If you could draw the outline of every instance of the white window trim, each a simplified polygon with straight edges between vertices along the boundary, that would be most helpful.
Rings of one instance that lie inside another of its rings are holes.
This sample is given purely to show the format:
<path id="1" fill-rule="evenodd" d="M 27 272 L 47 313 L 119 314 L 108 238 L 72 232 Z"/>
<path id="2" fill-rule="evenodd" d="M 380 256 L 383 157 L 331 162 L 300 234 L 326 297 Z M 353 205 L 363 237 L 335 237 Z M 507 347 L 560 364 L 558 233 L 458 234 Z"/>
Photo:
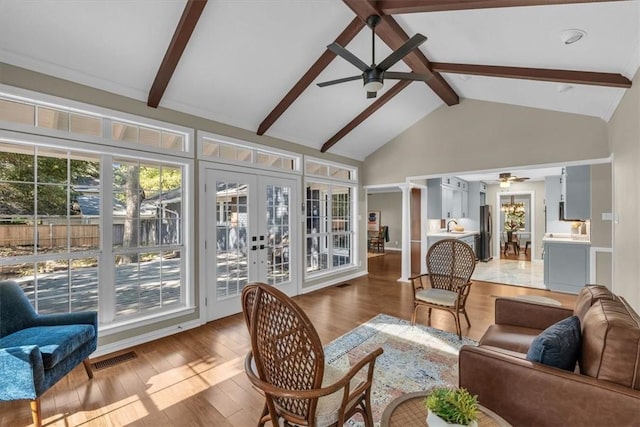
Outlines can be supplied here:
<path id="1" fill-rule="evenodd" d="M 303 165 L 303 157 L 301 154 L 247 141 L 234 138 L 218 134 L 201 131 L 197 131 L 197 159 L 219 163 L 226 164 L 278 172 L 288 174 L 302 175 Z M 207 139 L 225 144 L 232 145 L 252 151 L 253 160 L 250 162 L 237 161 L 210 156 L 203 154 L 203 139 Z M 270 154 L 287 156 L 294 160 L 294 169 L 290 170 L 266 166 L 255 163 L 255 155 L 258 151 Z"/>

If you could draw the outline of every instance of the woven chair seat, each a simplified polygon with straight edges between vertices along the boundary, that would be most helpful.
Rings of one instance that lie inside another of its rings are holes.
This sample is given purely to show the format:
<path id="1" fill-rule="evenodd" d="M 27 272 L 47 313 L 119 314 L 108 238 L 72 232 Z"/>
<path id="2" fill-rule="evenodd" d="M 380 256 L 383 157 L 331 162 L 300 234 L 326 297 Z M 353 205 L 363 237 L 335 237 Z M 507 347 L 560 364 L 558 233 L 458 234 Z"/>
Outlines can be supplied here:
<path id="1" fill-rule="evenodd" d="M 458 293 L 452 291 L 441 289 L 423 289 L 416 292 L 415 299 L 428 303 L 451 307 L 455 306 L 456 302 L 458 298 Z"/>

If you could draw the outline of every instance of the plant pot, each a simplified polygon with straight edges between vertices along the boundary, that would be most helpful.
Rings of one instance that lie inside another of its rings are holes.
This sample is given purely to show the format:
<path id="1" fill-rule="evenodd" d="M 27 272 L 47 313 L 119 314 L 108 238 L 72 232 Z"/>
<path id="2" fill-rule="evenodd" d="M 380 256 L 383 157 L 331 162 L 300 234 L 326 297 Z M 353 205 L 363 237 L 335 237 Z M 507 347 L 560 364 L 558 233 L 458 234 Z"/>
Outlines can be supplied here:
<path id="1" fill-rule="evenodd" d="M 476 420 L 471 421 L 471 423 L 467 426 L 459 424 L 455 424 L 449 423 L 444 420 L 436 414 L 432 412 L 429 408 L 426 420 L 428 427 L 478 427 L 478 424 Z"/>

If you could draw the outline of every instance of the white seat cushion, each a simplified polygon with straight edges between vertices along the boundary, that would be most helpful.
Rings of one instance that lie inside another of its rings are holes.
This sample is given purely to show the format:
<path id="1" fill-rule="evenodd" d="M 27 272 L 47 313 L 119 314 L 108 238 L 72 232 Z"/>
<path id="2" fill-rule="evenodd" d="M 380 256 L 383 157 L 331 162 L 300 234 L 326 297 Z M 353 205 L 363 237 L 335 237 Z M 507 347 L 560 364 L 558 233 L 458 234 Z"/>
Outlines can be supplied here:
<path id="1" fill-rule="evenodd" d="M 338 411 L 341 405 L 345 389 L 341 389 L 330 395 L 319 398 L 315 421 L 318 427 L 330 426 L 338 421 Z M 322 384 L 323 387 L 333 384 L 343 377 L 347 372 L 325 364 L 324 377 Z M 350 381 L 350 393 L 362 383 L 356 376 Z M 355 402 L 349 402 L 347 408 L 351 406 Z"/>
<path id="2" fill-rule="evenodd" d="M 459 295 L 455 292 L 441 289 L 423 289 L 416 292 L 416 299 L 428 303 L 435 304 L 445 306 L 454 306 Z"/>

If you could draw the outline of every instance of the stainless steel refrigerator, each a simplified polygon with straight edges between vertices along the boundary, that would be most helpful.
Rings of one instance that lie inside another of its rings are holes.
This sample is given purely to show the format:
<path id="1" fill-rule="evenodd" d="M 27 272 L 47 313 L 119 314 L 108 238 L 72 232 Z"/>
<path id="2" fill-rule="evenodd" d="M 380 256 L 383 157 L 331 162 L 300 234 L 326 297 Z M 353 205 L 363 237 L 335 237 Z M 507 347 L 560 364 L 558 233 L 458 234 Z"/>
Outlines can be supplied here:
<path id="1" fill-rule="evenodd" d="M 492 220 L 491 205 L 480 206 L 480 249 L 477 257 L 482 261 L 486 262 L 492 259 L 491 251 L 492 233 Z"/>

